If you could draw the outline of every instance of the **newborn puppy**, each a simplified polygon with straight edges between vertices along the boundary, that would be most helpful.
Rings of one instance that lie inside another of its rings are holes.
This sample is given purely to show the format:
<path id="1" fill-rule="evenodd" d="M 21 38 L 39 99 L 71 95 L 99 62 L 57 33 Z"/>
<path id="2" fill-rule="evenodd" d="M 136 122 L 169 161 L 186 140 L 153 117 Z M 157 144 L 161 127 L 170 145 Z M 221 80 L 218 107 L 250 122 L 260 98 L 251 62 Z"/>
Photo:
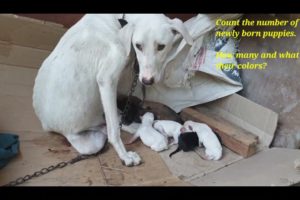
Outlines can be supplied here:
<path id="1" fill-rule="evenodd" d="M 175 121 L 182 124 L 183 122 L 181 119 L 180 115 L 167 106 L 163 104 L 155 102 L 147 101 L 145 101 L 143 107 L 145 109 L 144 113 L 141 113 L 141 115 L 142 115 L 147 112 L 151 112 L 152 113 L 156 116 L 157 116 L 157 120 L 168 120 Z"/>
<path id="2" fill-rule="evenodd" d="M 219 160 L 222 156 L 222 147 L 217 137 L 210 127 L 209 128 L 206 124 L 194 122 L 192 121 L 186 121 L 183 126 L 184 126 L 185 129 L 191 131 L 195 131 L 197 134 L 199 139 L 199 143 L 201 143 L 204 145 L 205 149 L 205 159 L 210 160 Z"/>
<path id="3" fill-rule="evenodd" d="M 127 144 L 131 144 L 133 142 L 139 137 L 140 137 L 142 141 L 145 145 L 150 147 L 153 150 L 158 152 L 161 151 L 168 149 L 168 142 L 167 138 L 158 132 L 152 127 L 154 120 L 154 116 L 152 113 L 148 112 L 142 116 L 142 123 L 139 127 L 137 131 Z"/>
<path id="4" fill-rule="evenodd" d="M 131 96 L 129 99 L 128 111 L 123 122 L 124 125 L 129 125 L 134 122 L 137 123 L 141 123 L 140 115 L 141 116 L 145 114 L 145 113 L 150 112 L 154 114 L 155 119 L 162 120 L 168 120 L 175 121 L 181 123 L 182 123 L 182 121 L 179 115 L 167 106 L 160 103 L 145 101 L 142 105 L 142 100 L 135 96 Z M 119 95 L 117 99 L 117 107 L 122 111 L 123 111 L 127 102 L 127 96 L 123 95 Z"/>
<path id="5" fill-rule="evenodd" d="M 183 150 L 184 152 L 191 151 L 196 147 L 199 145 L 199 140 L 196 132 L 184 132 L 180 134 L 178 140 L 178 148 L 169 155 L 170 159 L 171 157 L 171 156 L 180 151 Z"/>
<path id="6" fill-rule="evenodd" d="M 139 123 L 141 123 L 140 114 L 141 110 L 143 109 L 142 106 L 142 101 L 138 98 L 134 96 L 130 96 L 129 99 L 128 110 L 124 119 L 123 120 L 123 124 L 125 125 L 129 125 L 134 122 Z M 126 107 L 127 99 L 129 97 L 120 95 L 117 99 L 117 107 L 122 111 L 124 111 L 125 105 Z"/>
<path id="7" fill-rule="evenodd" d="M 158 120 L 154 121 L 153 127 L 162 134 L 163 134 L 168 137 L 173 137 L 174 141 L 169 145 L 178 144 L 178 140 L 181 130 L 180 130 L 183 126 L 179 123 L 174 121 L 168 120 Z"/>

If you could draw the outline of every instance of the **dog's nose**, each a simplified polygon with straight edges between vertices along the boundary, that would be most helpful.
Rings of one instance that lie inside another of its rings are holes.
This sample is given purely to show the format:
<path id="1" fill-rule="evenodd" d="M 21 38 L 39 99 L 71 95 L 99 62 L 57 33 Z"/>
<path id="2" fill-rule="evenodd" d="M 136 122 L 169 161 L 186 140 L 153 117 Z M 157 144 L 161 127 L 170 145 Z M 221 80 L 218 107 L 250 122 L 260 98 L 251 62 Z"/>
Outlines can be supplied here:
<path id="1" fill-rule="evenodd" d="M 142 83 L 145 85 L 152 85 L 154 83 L 154 79 L 152 76 L 150 79 L 142 78 Z"/>

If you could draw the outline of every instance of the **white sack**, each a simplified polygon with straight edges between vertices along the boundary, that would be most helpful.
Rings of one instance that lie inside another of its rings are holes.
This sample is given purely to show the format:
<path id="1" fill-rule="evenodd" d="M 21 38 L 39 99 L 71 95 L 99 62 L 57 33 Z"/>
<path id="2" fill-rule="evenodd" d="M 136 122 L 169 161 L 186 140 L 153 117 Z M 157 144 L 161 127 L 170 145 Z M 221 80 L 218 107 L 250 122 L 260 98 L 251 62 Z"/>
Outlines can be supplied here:
<path id="1" fill-rule="evenodd" d="M 186 26 L 194 40 L 193 46 L 189 46 L 184 40 L 180 40 L 174 49 L 173 53 L 169 56 L 166 62 L 166 67 L 165 76 L 162 82 L 146 88 L 146 100 L 158 102 L 165 104 L 178 113 L 184 108 L 208 102 L 224 97 L 242 90 L 243 86 L 237 69 L 229 70 L 225 70 L 217 69 L 216 63 L 232 63 L 237 64 L 236 58 L 228 59 L 216 59 L 216 49 L 225 52 L 235 53 L 237 49 L 235 40 L 224 38 L 215 39 L 215 20 L 220 18 L 225 19 L 238 19 L 242 14 L 210 14 L 206 15 L 200 14 L 185 22 Z M 125 95 L 127 92 L 132 80 L 131 69 L 127 68 L 124 72 L 119 83 L 119 91 Z M 134 94 L 141 99 L 141 87 L 140 82 Z M 226 30 L 232 29 L 231 27 Z"/>

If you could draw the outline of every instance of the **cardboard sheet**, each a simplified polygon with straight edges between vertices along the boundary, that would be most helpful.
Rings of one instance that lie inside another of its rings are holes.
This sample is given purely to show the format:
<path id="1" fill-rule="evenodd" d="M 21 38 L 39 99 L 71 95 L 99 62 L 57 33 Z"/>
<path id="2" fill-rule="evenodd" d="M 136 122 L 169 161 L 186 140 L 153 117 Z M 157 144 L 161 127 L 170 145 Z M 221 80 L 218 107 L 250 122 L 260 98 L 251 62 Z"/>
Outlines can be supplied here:
<path id="1" fill-rule="evenodd" d="M 0 14 L 0 28 L 1 26 L 0 39 L 1 41 L 5 41 L 11 44 L 16 44 L 22 46 L 51 51 L 55 46 L 60 38 L 66 30 L 62 25 L 49 22 L 42 21 L 16 15 L 8 14 Z"/>
<path id="2" fill-rule="evenodd" d="M 68 143 L 64 137 L 58 134 L 43 132 L 39 121 L 35 115 L 32 106 L 32 89 L 37 69 L 28 68 L 13 66 L 0 65 L 0 132 L 9 132 L 14 133 L 20 136 L 20 154 L 9 162 L 7 166 L 0 170 L 0 185 L 7 183 L 17 178 L 30 174 L 45 167 L 56 164 L 63 161 L 67 161 L 76 156 L 77 152 Z M 52 172 L 46 175 L 31 180 L 24 184 L 24 186 L 111 186 L 134 185 L 167 185 L 182 186 L 189 185 L 172 174 L 158 154 L 148 148 L 139 141 L 127 147 L 130 150 L 138 152 L 141 156 L 144 162 L 141 166 L 130 168 L 123 166 L 114 149 L 109 145 L 106 151 L 98 156 Z M 129 134 L 123 133 L 122 138 L 128 140 Z"/>
<path id="3" fill-rule="evenodd" d="M 142 156 L 144 163 L 137 167 L 130 168 L 124 167 L 111 146 L 102 154 L 95 158 L 83 161 L 32 180 L 23 185 L 83 185 L 87 186 L 100 185 L 110 186 L 133 185 L 178 185 L 182 186 L 195 185 L 203 186 L 216 185 L 290 185 L 300 182 L 300 172 L 293 169 L 293 163 L 295 159 L 300 157 L 300 150 L 277 149 L 267 149 L 273 137 L 277 124 L 278 115 L 272 111 L 250 101 L 238 95 L 233 95 L 198 107 L 199 111 L 203 107 L 214 110 L 217 115 L 226 119 L 232 123 L 258 136 L 261 143 L 259 152 L 246 160 L 225 148 L 223 152 L 224 156 L 220 161 L 203 161 L 198 154 L 203 154 L 203 148 L 188 153 L 180 152 L 169 159 L 169 154 L 175 147 L 159 154 L 146 147 L 139 141 L 126 147 L 130 150 L 136 151 Z M 0 185 L 19 177 L 56 163 L 67 160 L 76 155 L 75 151 L 61 135 L 43 132 L 40 124 L 34 113 L 32 106 L 32 90 L 36 73 L 41 62 L 53 48 L 65 30 L 59 25 L 44 22 L 11 15 L 0 15 L 0 69 L 0 132 L 12 132 L 20 135 L 21 147 L 21 153 L 0 171 Z M 127 138 L 128 134 L 122 134 L 123 139 Z"/>

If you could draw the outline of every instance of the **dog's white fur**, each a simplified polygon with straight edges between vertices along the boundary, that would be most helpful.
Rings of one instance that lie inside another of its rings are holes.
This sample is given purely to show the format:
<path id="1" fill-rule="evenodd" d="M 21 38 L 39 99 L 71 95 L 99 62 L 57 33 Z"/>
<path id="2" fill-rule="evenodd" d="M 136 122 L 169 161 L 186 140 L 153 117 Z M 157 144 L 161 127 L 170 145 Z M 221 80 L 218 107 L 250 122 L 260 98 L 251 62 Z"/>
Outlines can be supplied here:
<path id="1" fill-rule="evenodd" d="M 170 50 L 175 37 L 172 33 L 171 28 L 183 29 L 183 25 L 178 22 L 174 23 L 168 18 L 161 15 L 141 16 L 134 15 L 130 17 L 128 25 L 123 28 L 119 24 L 117 15 L 111 14 L 88 14 L 66 32 L 59 42 L 55 49 L 43 63 L 36 78 L 33 94 L 33 106 L 37 115 L 41 122 L 44 130 L 62 133 L 70 142 L 77 151 L 82 154 L 90 154 L 95 153 L 102 149 L 106 136 L 97 126 L 105 121 L 102 116 L 104 111 L 107 125 L 107 135 L 109 141 L 113 146 L 119 156 L 126 166 L 138 165 L 141 161 L 139 155 L 134 152 L 127 152 L 121 140 L 116 103 L 118 81 L 125 66 L 133 66 L 133 55 L 131 49 L 131 44 L 138 41 L 145 44 L 144 48 L 147 53 L 144 57 L 139 54 L 138 59 L 141 67 L 140 76 L 145 76 L 147 70 L 151 71 L 151 76 L 159 76 L 164 70 L 161 64 Z M 167 43 L 165 51 L 158 55 L 152 47 L 156 41 Z M 145 23 L 142 23 L 140 17 L 146 18 Z"/>
<path id="2" fill-rule="evenodd" d="M 211 160 L 219 160 L 222 156 L 222 147 L 217 137 L 210 127 L 209 128 L 206 124 L 194 122 L 189 120 L 190 121 L 186 121 L 183 126 L 186 130 L 195 131 L 197 134 L 199 139 L 199 143 L 202 143 L 205 148 L 205 154 L 206 159 Z"/>
<path id="3" fill-rule="evenodd" d="M 169 145 L 178 144 L 178 138 L 181 132 L 181 128 L 184 127 L 179 123 L 174 121 L 168 120 L 155 120 L 153 126 L 154 128 L 162 134 L 166 135 L 168 137 L 173 137 L 174 141 Z"/>
<path id="4" fill-rule="evenodd" d="M 171 20 L 162 14 L 135 14 L 126 16 L 126 20 L 130 23 L 134 24 L 133 29 L 132 39 L 132 43 L 136 53 L 139 64 L 140 70 L 139 78 L 140 82 L 143 82 L 143 78 L 147 80 L 153 78 L 155 83 L 159 82 L 163 77 L 166 64 L 167 57 L 171 56 L 172 50 L 173 45 L 178 38 L 180 38 L 176 36 L 183 36 L 186 42 L 191 45 L 193 43 L 193 39 L 189 34 L 182 21 L 176 18 Z M 160 51 L 158 49 L 159 44 L 166 46 Z M 141 44 L 142 50 L 137 48 L 136 44 Z"/>
<path id="5" fill-rule="evenodd" d="M 128 143 L 129 144 L 133 142 L 138 138 L 140 137 L 140 138 L 145 145 L 149 147 L 153 150 L 158 152 L 161 151 L 168 149 L 168 142 L 167 137 L 161 134 L 153 128 L 154 116 L 152 113 L 148 112 L 141 117 L 142 121 L 142 122 L 138 129 L 134 135 L 130 140 Z"/>

